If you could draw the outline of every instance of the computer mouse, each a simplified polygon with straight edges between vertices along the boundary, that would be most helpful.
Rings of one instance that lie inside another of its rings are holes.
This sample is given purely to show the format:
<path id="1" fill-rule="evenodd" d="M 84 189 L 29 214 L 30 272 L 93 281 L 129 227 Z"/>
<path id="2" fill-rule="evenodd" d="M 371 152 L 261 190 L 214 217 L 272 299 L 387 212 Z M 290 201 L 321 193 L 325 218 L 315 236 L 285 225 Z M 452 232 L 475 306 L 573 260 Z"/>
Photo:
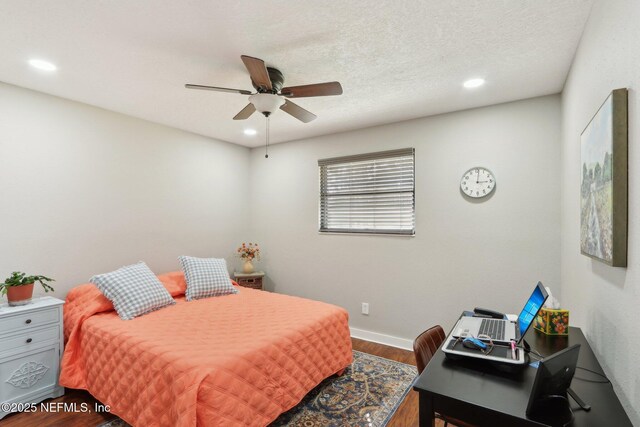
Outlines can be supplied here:
<path id="1" fill-rule="evenodd" d="M 462 342 L 464 347 L 472 349 L 480 350 L 484 350 L 488 347 L 485 343 L 478 339 L 473 337 L 467 337 Z"/>

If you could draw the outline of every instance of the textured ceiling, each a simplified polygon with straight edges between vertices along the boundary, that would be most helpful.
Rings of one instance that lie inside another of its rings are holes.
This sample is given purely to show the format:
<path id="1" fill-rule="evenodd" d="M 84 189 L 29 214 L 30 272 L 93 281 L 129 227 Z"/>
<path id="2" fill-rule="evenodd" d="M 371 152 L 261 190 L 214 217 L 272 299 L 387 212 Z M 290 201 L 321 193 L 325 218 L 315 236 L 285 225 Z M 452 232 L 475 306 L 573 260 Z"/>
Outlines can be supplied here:
<path id="1" fill-rule="evenodd" d="M 258 114 L 243 122 L 231 118 L 247 104 L 247 97 L 242 95 L 183 89 L 185 82 L 252 90 L 250 79 L 240 59 L 241 54 L 259 57 L 284 72 L 286 86 L 337 80 L 344 86 L 343 96 L 299 99 L 295 102 L 319 116 L 314 122 L 305 125 L 280 110 L 271 119 L 271 142 L 281 142 L 552 93 L 561 91 L 593 0 L 521 0 L 325 1 L 309 0 L 283 1 L 137 0 L 133 1 L 39 0 L 3 0 L 0 4 L 0 81 L 22 86 L 246 146 L 257 146 L 264 143 L 264 118 Z M 48 59 L 59 67 L 55 73 L 47 73 L 30 68 L 26 62 L 32 58 Z M 486 77 L 487 85 L 473 90 L 463 89 L 462 82 L 473 77 Z M 259 135 L 252 137 L 242 134 L 245 128 L 257 128 Z"/>

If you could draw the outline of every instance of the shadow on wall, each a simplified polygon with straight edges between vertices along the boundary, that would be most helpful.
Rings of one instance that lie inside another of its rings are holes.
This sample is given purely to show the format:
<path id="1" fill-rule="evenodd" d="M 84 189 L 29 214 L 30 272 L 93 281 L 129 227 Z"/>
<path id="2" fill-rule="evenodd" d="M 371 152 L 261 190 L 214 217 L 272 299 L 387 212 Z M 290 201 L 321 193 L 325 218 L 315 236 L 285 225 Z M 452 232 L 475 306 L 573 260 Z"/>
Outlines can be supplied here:
<path id="1" fill-rule="evenodd" d="M 263 290 L 271 292 L 276 292 L 277 288 L 277 284 L 267 275 L 266 275 L 263 280 Z"/>
<path id="2" fill-rule="evenodd" d="M 632 367 L 630 366 L 629 353 L 633 351 L 629 340 L 625 339 L 620 339 L 617 327 L 615 323 L 609 320 L 610 313 L 606 314 L 596 309 L 590 313 L 588 324 L 588 333 L 587 337 L 598 360 L 609 378 L 616 377 L 621 378 L 612 372 L 612 367 L 604 362 L 616 360 L 616 364 L 621 372 L 632 372 Z M 624 406 L 633 407 L 634 405 L 627 401 L 626 396 L 622 393 L 616 392 Z M 637 386 L 640 385 L 640 381 L 636 381 L 636 392 L 640 391 Z M 617 389 L 620 384 L 615 384 Z"/>
<path id="3" fill-rule="evenodd" d="M 639 400 L 640 402 L 640 377 L 637 377 L 635 383 L 635 397 L 634 401 L 638 402 Z"/>
<path id="4" fill-rule="evenodd" d="M 588 322 L 588 334 L 593 350 L 597 353 L 597 357 L 605 369 L 610 372 L 610 367 L 603 362 L 606 360 L 613 360 L 618 356 L 626 352 L 628 346 L 625 340 L 618 340 L 618 332 L 614 323 L 598 309 L 594 309 L 590 314 Z"/>
<path id="5" fill-rule="evenodd" d="M 627 267 L 612 267 L 605 264 L 601 262 L 595 260 L 591 260 L 592 266 L 591 270 L 594 274 L 608 282 L 616 286 L 621 289 L 624 289 L 626 281 L 627 271 Z"/>

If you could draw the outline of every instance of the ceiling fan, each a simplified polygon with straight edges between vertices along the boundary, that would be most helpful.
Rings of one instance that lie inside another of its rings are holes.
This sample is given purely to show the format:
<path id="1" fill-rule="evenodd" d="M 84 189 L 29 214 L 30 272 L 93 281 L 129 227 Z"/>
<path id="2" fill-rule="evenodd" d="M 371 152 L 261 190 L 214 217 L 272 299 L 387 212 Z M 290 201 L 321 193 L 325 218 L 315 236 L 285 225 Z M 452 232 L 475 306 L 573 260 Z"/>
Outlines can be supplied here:
<path id="1" fill-rule="evenodd" d="M 284 87 L 284 76 L 278 69 L 266 66 L 263 60 L 242 54 L 241 58 L 250 75 L 253 87 L 257 90 L 255 94 L 247 90 L 190 84 L 186 84 L 185 87 L 191 89 L 207 90 L 231 93 L 237 93 L 243 95 L 249 95 L 249 104 L 233 117 L 234 120 L 244 120 L 251 116 L 256 110 L 263 114 L 267 118 L 279 108 L 302 122 L 307 123 L 317 118 L 317 116 L 292 102 L 289 98 L 341 95 L 343 91 L 340 82 L 330 82 L 298 86 Z"/>

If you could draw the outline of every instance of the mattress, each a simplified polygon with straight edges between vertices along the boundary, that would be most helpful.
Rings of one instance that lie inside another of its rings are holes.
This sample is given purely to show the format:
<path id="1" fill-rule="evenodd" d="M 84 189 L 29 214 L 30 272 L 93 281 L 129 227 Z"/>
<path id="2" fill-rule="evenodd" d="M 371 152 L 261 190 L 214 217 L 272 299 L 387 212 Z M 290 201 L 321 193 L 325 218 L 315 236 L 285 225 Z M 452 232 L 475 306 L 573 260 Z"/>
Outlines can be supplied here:
<path id="1" fill-rule="evenodd" d="M 120 320 L 111 303 L 91 284 L 78 286 L 69 292 L 64 313 L 66 345 L 61 367 L 60 384 L 66 387 L 87 390 L 102 403 L 109 405 L 112 412 L 134 426 L 265 426 L 299 402 L 307 393 L 324 379 L 343 370 L 353 362 L 347 312 L 340 307 L 312 300 L 238 287 L 240 293 L 188 302 L 184 298 L 185 282 L 182 272 L 157 276 L 176 300 L 176 304 L 128 321 Z"/>

